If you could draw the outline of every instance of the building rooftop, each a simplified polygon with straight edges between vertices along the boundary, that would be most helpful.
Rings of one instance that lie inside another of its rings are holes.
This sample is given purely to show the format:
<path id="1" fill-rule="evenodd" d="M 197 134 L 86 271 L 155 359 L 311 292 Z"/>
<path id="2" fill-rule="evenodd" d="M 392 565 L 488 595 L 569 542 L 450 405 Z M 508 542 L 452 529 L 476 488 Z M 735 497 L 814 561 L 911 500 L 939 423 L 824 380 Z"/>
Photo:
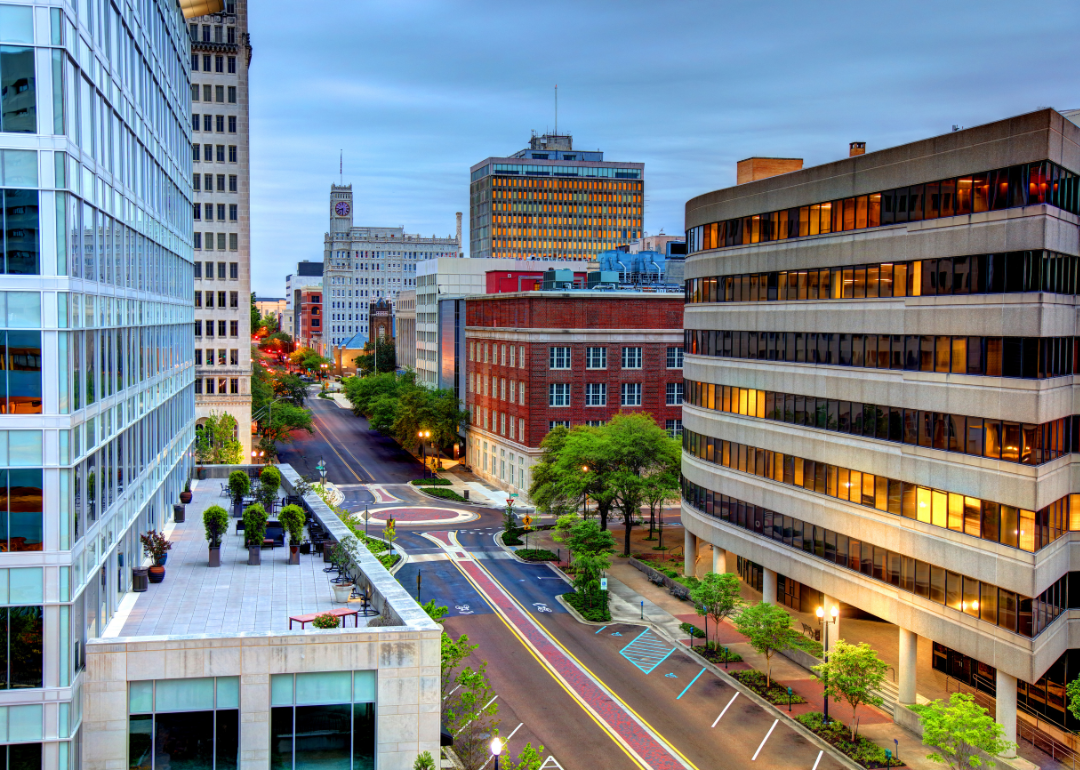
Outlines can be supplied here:
<path id="1" fill-rule="evenodd" d="M 229 500 L 219 494 L 223 478 L 192 481 L 193 500 L 187 507 L 186 521 L 165 534 L 175 544 L 169 553 L 164 581 L 135 596 L 134 605 L 125 613 L 126 601 L 106 630 L 105 636 L 130 637 L 203 634 L 233 635 L 244 632 L 288 631 L 290 616 L 328 611 L 343 605 L 333 603 L 330 579 L 333 575 L 325 572 L 322 554 L 300 555 L 300 566 L 288 566 L 288 546 L 262 550 L 262 565 L 249 566 L 242 537 L 235 532 L 236 520 L 232 520 L 228 534 L 223 538 L 220 568 L 208 568 L 208 550 L 202 525 L 202 512 L 216 503 L 230 511 Z M 360 617 L 360 628 L 368 621 Z M 351 617 L 346 628 L 353 628 Z"/>
<path id="2" fill-rule="evenodd" d="M 296 275 L 312 277 L 316 276 L 322 277 L 324 267 L 323 262 L 313 262 L 304 260 L 298 263 Z"/>

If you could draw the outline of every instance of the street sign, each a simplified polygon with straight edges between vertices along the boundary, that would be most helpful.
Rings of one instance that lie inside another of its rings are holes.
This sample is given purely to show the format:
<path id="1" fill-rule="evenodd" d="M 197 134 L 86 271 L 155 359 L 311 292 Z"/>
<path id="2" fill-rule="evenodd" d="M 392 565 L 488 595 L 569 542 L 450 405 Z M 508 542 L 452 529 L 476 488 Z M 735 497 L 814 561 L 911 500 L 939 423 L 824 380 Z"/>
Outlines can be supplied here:
<path id="1" fill-rule="evenodd" d="M 604 577 L 600 579 L 600 589 L 606 591 L 608 588 L 608 578 Z"/>
<path id="2" fill-rule="evenodd" d="M 532 522 L 532 517 L 526 514 L 522 518 L 522 525 L 525 530 L 530 530 Z"/>

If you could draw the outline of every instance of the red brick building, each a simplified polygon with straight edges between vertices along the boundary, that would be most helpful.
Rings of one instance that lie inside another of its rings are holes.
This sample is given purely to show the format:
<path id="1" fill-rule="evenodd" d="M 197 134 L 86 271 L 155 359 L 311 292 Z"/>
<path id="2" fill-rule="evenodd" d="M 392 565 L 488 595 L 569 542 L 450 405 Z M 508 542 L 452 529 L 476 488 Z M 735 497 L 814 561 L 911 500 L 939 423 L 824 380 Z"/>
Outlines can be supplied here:
<path id="1" fill-rule="evenodd" d="M 300 320 L 300 335 L 299 344 L 322 352 L 323 327 L 322 296 L 322 290 L 305 290 L 300 292 L 299 308 Z"/>
<path id="2" fill-rule="evenodd" d="M 530 292 L 469 297 L 466 302 L 466 402 L 472 416 L 467 439 L 468 462 L 475 473 L 503 488 L 524 494 L 530 483 L 530 469 L 540 455 L 539 443 L 554 425 L 602 424 L 619 412 L 647 412 L 673 433 L 681 433 L 683 300 L 681 295 L 632 291 L 582 291 Z"/>

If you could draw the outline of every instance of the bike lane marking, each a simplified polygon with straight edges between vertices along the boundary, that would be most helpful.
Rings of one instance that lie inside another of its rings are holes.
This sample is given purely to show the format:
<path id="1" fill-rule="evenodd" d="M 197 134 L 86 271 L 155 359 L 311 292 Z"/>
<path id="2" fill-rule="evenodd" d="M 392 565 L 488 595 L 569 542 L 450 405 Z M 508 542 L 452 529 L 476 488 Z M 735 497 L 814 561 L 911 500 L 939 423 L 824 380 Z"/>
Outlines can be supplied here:
<path id="1" fill-rule="evenodd" d="M 529 647 L 539 654 L 538 658 L 580 703 L 614 732 L 609 732 L 627 752 L 637 756 L 648 766 L 657 770 L 681 768 L 697 769 L 695 765 L 672 745 L 584 665 L 530 615 L 513 596 L 494 579 L 483 565 L 474 560 L 461 560 L 456 564 L 471 580 L 488 602 Z M 451 531 L 447 538 L 457 541 Z"/>

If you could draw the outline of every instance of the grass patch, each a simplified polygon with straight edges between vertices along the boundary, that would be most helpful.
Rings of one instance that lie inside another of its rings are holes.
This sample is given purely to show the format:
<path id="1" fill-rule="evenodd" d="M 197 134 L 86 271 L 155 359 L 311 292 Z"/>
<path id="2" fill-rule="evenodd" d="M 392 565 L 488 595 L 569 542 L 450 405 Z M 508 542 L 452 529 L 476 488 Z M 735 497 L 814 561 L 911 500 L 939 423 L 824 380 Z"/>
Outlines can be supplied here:
<path id="1" fill-rule="evenodd" d="M 452 490 L 443 488 L 429 488 L 425 487 L 421 488 L 424 493 L 438 498 L 450 500 L 456 502 L 469 502 L 463 497 Z"/>
<path id="2" fill-rule="evenodd" d="M 671 576 L 674 580 L 690 589 L 695 588 L 700 582 L 698 578 L 691 576 L 680 575 L 676 574 Z"/>
<path id="3" fill-rule="evenodd" d="M 822 713 L 814 711 L 796 716 L 795 719 L 860 765 L 866 768 L 883 768 L 887 766 L 885 750 L 862 736 L 857 736 L 855 742 L 851 741 L 849 728 L 839 720 L 831 719 L 828 725 L 824 724 Z M 904 765 L 893 758 L 890 767 L 900 767 Z"/>
<path id="4" fill-rule="evenodd" d="M 823 658 L 823 644 L 806 636 L 800 635 L 793 646 L 798 649 L 808 653 L 817 658 Z"/>
<path id="5" fill-rule="evenodd" d="M 790 699 L 790 704 L 801 704 L 807 702 L 793 691 L 789 697 L 787 686 L 782 686 L 773 679 L 771 686 L 767 686 L 766 673 L 751 669 L 740 671 L 733 671 L 729 672 L 731 676 L 756 693 L 774 705 L 788 705 Z"/>
<path id="6" fill-rule="evenodd" d="M 431 479 L 415 479 L 410 481 L 409 483 L 416 486 L 449 486 L 453 483 L 451 480 L 439 477 L 436 477 Z"/>
<path id="7" fill-rule="evenodd" d="M 531 549 L 522 549 L 515 552 L 517 556 L 527 561 L 558 561 L 558 556 L 549 550 L 545 549 L 529 548 Z"/>
<path id="8" fill-rule="evenodd" d="M 600 622 L 610 621 L 611 617 L 608 605 L 608 591 L 599 591 L 589 596 L 575 592 L 567 593 L 562 595 L 566 602 L 581 614 L 587 621 Z"/>

